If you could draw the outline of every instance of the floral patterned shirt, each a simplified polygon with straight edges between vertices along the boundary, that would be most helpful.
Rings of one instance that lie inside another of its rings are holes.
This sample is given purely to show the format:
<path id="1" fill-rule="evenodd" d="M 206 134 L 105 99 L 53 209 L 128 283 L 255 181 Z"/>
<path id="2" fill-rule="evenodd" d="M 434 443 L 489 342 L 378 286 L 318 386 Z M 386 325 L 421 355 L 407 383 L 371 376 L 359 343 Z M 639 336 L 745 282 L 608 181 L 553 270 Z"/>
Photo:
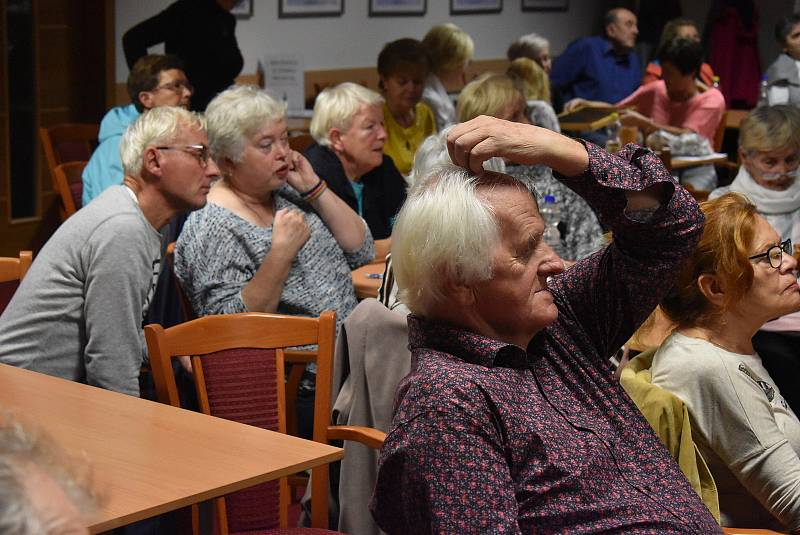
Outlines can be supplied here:
<path id="1" fill-rule="evenodd" d="M 625 342 L 667 291 L 682 260 L 691 252 L 702 230 L 704 217 L 688 192 L 678 187 L 656 156 L 647 150 L 629 145 L 616 157 L 588 143 L 589 167 L 584 176 L 559 179 L 584 197 L 614 233 L 615 242 L 552 279 L 549 284 L 560 313 L 557 321 L 536 335 L 525 349 L 412 315 L 408 319 L 413 368 L 398 388 L 394 420 L 381 450 L 377 483 L 370 508 L 377 522 L 387 533 L 588 533 L 592 532 L 659 533 L 718 533 L 722 532 L 640 412 L 614 379 L 607 359 Z M 669 184 L 659 209 L 627 213 L 625 191 L 641 190 L 658 183 Z"/>

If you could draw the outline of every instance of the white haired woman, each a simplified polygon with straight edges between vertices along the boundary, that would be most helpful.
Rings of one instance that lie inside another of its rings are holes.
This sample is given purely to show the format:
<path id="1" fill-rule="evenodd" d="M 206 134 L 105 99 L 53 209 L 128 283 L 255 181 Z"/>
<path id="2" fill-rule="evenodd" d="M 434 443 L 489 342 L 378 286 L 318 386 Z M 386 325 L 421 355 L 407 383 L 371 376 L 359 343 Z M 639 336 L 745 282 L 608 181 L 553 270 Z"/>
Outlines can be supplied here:
<path id="1" fill-rule="evenodd" d="M 366 220 L 374 239 L 385 239 L 390 237 L 394 219 L 406 197 L 406 183 L 390 157 L 383 153 L 387 137 L 384 125 L 383 105 L 384 99 L 377 93 L 355 83 L 346 82 L 322 91 L 316 99 L 310 130 L 316 142 L 304 152 L 316 174 L 325 178 L 331 190 L 356 212 Z"/>
<path id="2" fill-rule="evenodd" d="M 325 185 L 303 156 L 289 148 L 285 106 L 260 89 L 250 86 L 235 86 L 219 94 L 209 105 L 206 112 L 210 145 L 224 177 L 211 189 L 206 207 L 190 216 L 175 248 L 175 270 L 197 315 L 235 313 L 251 311 L 315 316 L 326 310 L 335 310 L 339 326 L 357 304 L 350 270 L 369 262 L 374 255 L 373 239 L 364 221 Z M 305 390 L 311 390 L 311 377 L 306 377 Z"/>

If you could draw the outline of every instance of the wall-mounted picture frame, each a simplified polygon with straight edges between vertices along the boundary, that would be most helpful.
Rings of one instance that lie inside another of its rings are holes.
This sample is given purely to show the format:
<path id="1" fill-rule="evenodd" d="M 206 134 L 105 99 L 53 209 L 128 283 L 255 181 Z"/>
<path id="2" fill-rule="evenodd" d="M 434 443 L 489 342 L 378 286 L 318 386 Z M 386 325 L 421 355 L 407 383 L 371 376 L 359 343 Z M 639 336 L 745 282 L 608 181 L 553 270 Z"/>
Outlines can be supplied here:
<path id="1" fill-rule="evenodd" d="M 468 14 L 501 13 L 503 4 L 502 0 L 450 0 L 450 14 L 453 15 Z"/>
<path id="2" fill-rule="evenodd" d="M 248 19 L 252 17 L 253 13 L 253 0 L 239 0 L 237 4 L 232 8 L 230 12 L 238 19 Z"/>
<path id="3" fill-rule="evenodd" d="M 521 7 L 522 11 L 567 11 L 569 7 L 569 0 L 521 0 Z"/>
<path id="4" fill-rule="evenodd" d="M 279 12 L 278 14 L 279 18 L 312 17 L 330 17 L 341 16 L 344 10 L 344 0 L 278 0 Z"/>
<path id="5" fill-rule="evenodd" d="M 427 9 L 427 0 L 369 0 L 369 9 L 368 13 L 369 17 L 400 16 L 425 16 Z"/>

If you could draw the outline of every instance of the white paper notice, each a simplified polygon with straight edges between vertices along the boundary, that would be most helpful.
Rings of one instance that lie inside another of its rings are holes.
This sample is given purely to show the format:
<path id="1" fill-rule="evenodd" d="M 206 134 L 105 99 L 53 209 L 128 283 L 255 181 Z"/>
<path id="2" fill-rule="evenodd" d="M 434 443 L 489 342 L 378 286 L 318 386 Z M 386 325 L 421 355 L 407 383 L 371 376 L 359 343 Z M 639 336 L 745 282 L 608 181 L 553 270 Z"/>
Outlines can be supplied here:
<path id="1" fill-rule="evenodd" d="M 304 74 L 302 57 L 297 55 L 267 55 L 264 60 L 265 72 L 265 85 L 268 92 L 278 99 L 286 102 L 290 112 L 298 112 L 304 109 Z"/>

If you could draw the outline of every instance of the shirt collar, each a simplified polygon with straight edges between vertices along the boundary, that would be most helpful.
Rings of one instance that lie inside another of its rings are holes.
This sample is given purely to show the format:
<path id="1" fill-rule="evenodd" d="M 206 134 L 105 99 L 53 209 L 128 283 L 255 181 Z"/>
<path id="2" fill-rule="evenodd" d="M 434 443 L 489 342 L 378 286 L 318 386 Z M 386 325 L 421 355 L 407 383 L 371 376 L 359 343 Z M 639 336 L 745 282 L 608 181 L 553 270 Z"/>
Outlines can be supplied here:
<path id="1" fill-rule="evenodd" d="M 454 326 L 434 322 L 420 316 L 412 314 L 408 316 L 409 334 L 409 344 L 411 350 L 426 348 L 450 354 L 466 362 L 487 367 L 499 366 L 516 368 L 527 365 L 527 354 L 525 350 L 517 346 L 489 338 Z"/>

